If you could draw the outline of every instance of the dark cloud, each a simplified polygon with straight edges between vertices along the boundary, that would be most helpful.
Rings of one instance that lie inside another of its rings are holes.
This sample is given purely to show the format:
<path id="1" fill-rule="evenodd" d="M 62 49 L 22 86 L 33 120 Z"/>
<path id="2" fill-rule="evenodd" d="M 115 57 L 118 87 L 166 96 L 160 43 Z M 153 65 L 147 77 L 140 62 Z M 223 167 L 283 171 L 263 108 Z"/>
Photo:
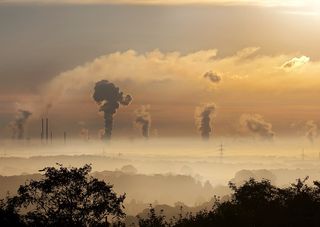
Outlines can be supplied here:
<path id="1" fill-rule="evenodd" d="M 104 138 L 109 139 L 111 138 L 112 131 L 113 125 L 113 116 L 116 112 L 117 110 L 120 106 L 120 104 L 126 106 L 130 104 L 133 98 L 129 95 L 124 96 L 122 91 L 120 92 L 118 87 L 117 87 L 112 83 L 111 83 L 106 80 L 101 80 L 95 84 L 93 98 L 100 106 L 100 111 L 104 112 L 105 128 Z"/>
<path id="2" fill-rule="evenodd" d="M 207 72 L 202 76 L 205 78 L 209 80 L 213 83 L 219 83 L 221 80 L 222 79 L 221 76 L 217 75 L 219 74 L 214 73 L 211 71 Z"/>
<path id="3" fill-rule="evenodd" d="M 269 139 L 269 140 L 273 139 L 275 134 L 273 130 L 272 129 L 272 124 L 265 121 L 263 117 L 261 115 L 257 114 L 243 114 L 240 118 L 240 123 L 243 128 L 249 131 L 254 134 L 258 135 L 263 138 L 265 139 Z"/>

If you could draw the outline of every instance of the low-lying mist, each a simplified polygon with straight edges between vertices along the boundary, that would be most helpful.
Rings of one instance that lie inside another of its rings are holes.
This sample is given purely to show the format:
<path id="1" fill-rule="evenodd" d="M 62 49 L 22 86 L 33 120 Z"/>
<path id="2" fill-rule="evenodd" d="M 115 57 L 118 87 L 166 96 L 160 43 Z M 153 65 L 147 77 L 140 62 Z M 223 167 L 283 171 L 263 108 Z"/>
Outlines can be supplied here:
<path id="1" fill-rule="evenodd" d="M 230 180 L 238 184 L 251 177 L 261 179 L 265 178 L 280 186 L 287 185 L 293 182 L 298 178 L 310 177 L 310 181 L 320 179 L 320 160 L 318 144 L 312 144 L 306 140 L 301 139 L 287 138 L 270 141 L 263 141 L 255 139 L 223 138 L 216 138 L 206 141 L 199 139 L 189 138 L 159 139 L 116 139 L 106 142 L 95 140 L 56 140 L 44 142 L 34 140 L 17 141 L 11 140 L 1 141 L 0 152 L 0 171 L 2 186 L 1 195 L 5 195 L 6 191 L 13 191 L 27 179 L 38 177 L 38 171 L 47 166 L 53 166 L 58 163 L 68 166 L 78 167 L 88 163 L 92 165 L 94 173 L 101 178 L 115 185 L 115 189 L 122 193 L 126 192 L 128 196 L 127 203 L 138 203 L 145 204 L 157 202 L 171 205 L 179 201 L 191 206 L 210 200 L 214 194 L 226 195 L 230 192 L 227 185 Z M 135 210 L 131 213 L 139 212 Z"/>
<path id="2" fill-rule="evenodd" d="M 166 173 L 196 176 L 204 180 L 209 180 L 214 184 L 226 184 L 238 170 L 245 169 L 317 169 L 320 160 L 318 144 L 312 144 L 305 140 L 291 139 L 285 139 L 270 141 L 264 141 L 244 139 L 217 138 L 207 141 L 191 138 L 178 139 L 116 140 L 105 142 L 94 140 L 70 140 L 65 143 L 58 140 L 46 143 L 38 141 L 13 141 L 9 140 L 0 142 L 0 175 L 15 175 L 25 173 L 35 173 L 46 165 L 53 165 L 58 162 L 62 164 L 76 166 L 91 162 L 94 171 L 114 170 L 120 168 L 124 165 L 130 164 L 136 167 L 139 173 L 147 174 Z"/>

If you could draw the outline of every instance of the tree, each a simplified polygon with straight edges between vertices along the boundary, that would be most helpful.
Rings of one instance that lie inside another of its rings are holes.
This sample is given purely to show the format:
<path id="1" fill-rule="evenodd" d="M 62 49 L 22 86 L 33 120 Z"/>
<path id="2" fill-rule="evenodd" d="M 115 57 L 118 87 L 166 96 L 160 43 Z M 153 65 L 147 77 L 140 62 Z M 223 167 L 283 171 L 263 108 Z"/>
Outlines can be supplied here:
<path id="1" fill-rule="evenodd" d="M 14 227 L 24 226 L 24 224 L 21 219 L 19 214 L 18 214 L 15 205 L 14 207 L 14 203 L 12 203 L 11 198 L 7 197 L 6 200 L 2 199 L 0 201 L 0 225 L 3 226 L 16 226 Z"/>
<path id="2" fill-rule="evenodd" d="M 113 186 L 88 175 L 92 169 L 90 165 L 85 165 L 80 168 L 66 168 L 59 164 L 59 168 L 51 167 L 45 168 L 39 172 L 44 172 L 43 179 L 37 181 L 33 180 L 19 187 L 17 195 L 7 200 L 8 207 L 14 207 L 11 210 L 19 213 L 24 223 L 29 226 L 105 226 L 109 224 L 107 217 L 120 218 L 125 216 L 123 209 L 123 203 L 125 195 L 117 196 L 113 190 Z"/>
<path id="3" fill-rule="evenodd" d="M 163 210 L 161 210 L 159 215 L 157 215 L 155 210 L 152 206 L 150 203 L 150 205 L 149 212 L 147 218 L 143 218 L 139 216 L 137 216 L 139 223 L 139 227 L 165 227 L 170 225 L 166 222 L 165 217 L 163 214 Z"/>

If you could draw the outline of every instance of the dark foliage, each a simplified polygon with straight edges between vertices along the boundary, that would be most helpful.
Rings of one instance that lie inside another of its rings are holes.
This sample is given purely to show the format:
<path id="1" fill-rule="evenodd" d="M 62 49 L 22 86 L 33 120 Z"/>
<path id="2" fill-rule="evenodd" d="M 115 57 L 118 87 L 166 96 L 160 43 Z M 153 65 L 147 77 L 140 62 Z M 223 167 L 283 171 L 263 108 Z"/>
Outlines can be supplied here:
<path id="1" fill-rule="evenodd" d="M 14 205 L 14 204 L 10 198 L 8 198 L 7 197 L 6 202 L 4 200 L 0 200 L 0 222 L 1 226 L 15 226 L 19 227 L 20 226 L 24 226 L 24 224 L 21 219 L 19 214 L 18 214 L 15 206 Z"/>
<path id="2" fill-rule="evenodd" d="M 150 203 L 150 207 L 149 211 L 147 219 L 146 217 L 145 219 L 138 216 L 137 216 L 139 220 L 139 226 L 142 227 L 146 227 L 151 226 L 156 227 L 154 226 L 160 227 L 164 227 L 169 225 L 165 219 L 165 217 L 163 214 L 163 210 L 161 210 L 159 215 L 156 214 L 155 210 Z"/>
<path id="3" fill-rule="evenodd" d="M 92 167 L 88 164 L 81 168 L 66 168 L 60 165 L 58 168 L 50 167 L 43 169 L 44 175 L 39 181 L 32 180 L 19 188 L 16 196 L 8 197 L 4 200 L 0 200 L 0 226 L 93 226 L 111 226 L 106 218 L 112 218 L 113 226 L 124 226 L 120 218 L 124 217 L 123 207 L 124 195 L 118 197 L 110 185 L 89 176 Z M 216 196 L 214 206 L 209 210 L 203 210 L 195 214 L 189 213 L 182 215 L 182 206 L 180 216 L 167 219 L 163 210 L 157 213 L 151 205 L 147 217 L 138 217 L 139 227 L 187 227 L 191 226 L 212 227 L 231 227 L 235 226 L 258 227 L 277 226 L 286 227 L 307 226 L 313 227 L 320 226 L 320 181 L 314 181 L 312 186 L 306 184 L 307 178 L 303 180 L 298 178 L 297 182 L 285 188 L 274 187 L 268 180 L 257 181 L 252 178 L 239 187 L 232 183 L 228 186 L 234 191 L 229 201 L 222 201 Z"/>
<path id="4" fill-rule="evenodd" d="M 238 187 L 231 183 L 229 185 L 233 192 L 231 200 L 223 202 L 218 200 L 211 211 L 204 210 L 194 215 L 188 214 L 184 217 L 181 216 L 173 222 L 167 222 L 163 213 L 159 216 L 155 215 L 153 207 L 150 209 L 150 213 L 147 218 L 138 217 L 139 221 L 141 227 L 169 226 L 180 227 L 199 226 L 204 227 L 208 226 L 227 227 L 241 226 L 250 227 L 268 227 L 272 226 L 291 227 L 299 226 L 320 227 L 320 182 L 315 181 L 313 186 L 308 186 L 305 182 L 307 178 L 304 180 L 297 180 L 297 183 L 293 184 L 289 187 L 283 189 L 274 186 L 267 180 L 257 181 L 251 179 L 243 184 L 242 186 Z M 160 221 L 159 226 L 154 224 Z"/>
<path id="5" fill-rule="evenodd" d="M 44 172 L 43 179 L 36 181 L 32 180 L 19 188 L 16 196 L 7 198 L 6 201 L 1 201 L 0 214 L 1 222 L 1 226 L 95 226 L 105 226 L 108 224 L 107 217 L 120 218 L 126 216 L 121 208 L 126 195 L 117 196 L 112 187 L 104 182 L 88 176 L 91 170 L 91 165 L 86 165 L 80 168 L 66 168 L 59 164 L 59 168 L 51 167 L 46 168 L 40 171 Z"/>

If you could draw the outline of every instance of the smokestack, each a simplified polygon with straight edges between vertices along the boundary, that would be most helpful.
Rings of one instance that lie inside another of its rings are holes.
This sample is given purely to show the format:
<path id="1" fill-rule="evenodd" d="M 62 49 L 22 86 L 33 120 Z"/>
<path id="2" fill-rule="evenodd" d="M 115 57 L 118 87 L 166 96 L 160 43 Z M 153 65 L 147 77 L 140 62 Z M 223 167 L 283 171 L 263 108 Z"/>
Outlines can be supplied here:
<path id="1" fill-rule="evenodd" d="M 118 87 L 106 80 L 101 80 L 95 84 L 93 98 L 98 104 L 100 107 L 100 111 L 104 112 L 104 120 L 105 126 L 104 131 L 105 129 L 104 138 L 108 140 L 111 138 L 111 137 L 113 125 L 113 117 L 117 110 L 120 106 L 120 104 L 126 106 L 130 104 L 133 98 L 129 95 L 124 96 L 123 92 L 120 92 Z"/>
<path id="2" fill-rule="evenodd" d="M 64 132 L 64 144 L 66 144 L 67 134 L 68 133 Z"/>
<path id="3" fill-rule="evenodd" d="M 50 141 L 52 145 L 53 137 L 53 132 L 51 130 L 50 135 Z"/>
<path id="4" fill-rule="evenodd" d="M 46 119 L 46 143 L 48 143 L 49 135 L 49 121 L 47 117 Z"/>
<path id="5" fill-rule="evenodd" d="M 44 134 L 44 120 L 42 117 L 41 122 L 41 144 L 43 142 Z"/>

